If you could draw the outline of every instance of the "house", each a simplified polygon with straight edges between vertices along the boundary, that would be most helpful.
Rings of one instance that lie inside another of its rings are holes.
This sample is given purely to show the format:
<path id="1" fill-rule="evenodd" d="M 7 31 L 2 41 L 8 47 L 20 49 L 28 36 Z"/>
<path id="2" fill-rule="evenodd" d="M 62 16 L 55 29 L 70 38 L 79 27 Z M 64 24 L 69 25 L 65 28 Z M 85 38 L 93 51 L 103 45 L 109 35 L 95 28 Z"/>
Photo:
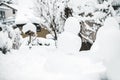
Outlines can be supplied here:
<path id="1" fill-rule="evenodd" d="M 4 3 L 0 3 L 0 21 L 4 23 L 7 23 L 14 22 L 15 18 L 15 17 L 17 10 L 18 9 L 14 8 L 16 7 L 11 4 Z"/>

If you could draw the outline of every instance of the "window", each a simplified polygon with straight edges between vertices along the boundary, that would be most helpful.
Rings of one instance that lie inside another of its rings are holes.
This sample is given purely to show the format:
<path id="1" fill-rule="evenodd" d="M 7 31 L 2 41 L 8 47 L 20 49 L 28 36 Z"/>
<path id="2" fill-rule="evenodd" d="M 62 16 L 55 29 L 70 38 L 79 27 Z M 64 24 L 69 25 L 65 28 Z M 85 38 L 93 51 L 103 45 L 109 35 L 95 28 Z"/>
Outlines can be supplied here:
<path id="1" fill-rule="evenodd" d="M 14 15 L 16 11 L 13 9 L 13 13 Z"/>
<path id="2" fill-rule="evenodd" d="M 41 29 L 40 25 L 36 25 L 37 29 L 37 32 L 40 32 L 41 30 Z"/>
<path id="3" fill-rule="evenodd" d="M 0 11 L 0 19 L 5 19 L 5 12 L 4 11 Z"/>

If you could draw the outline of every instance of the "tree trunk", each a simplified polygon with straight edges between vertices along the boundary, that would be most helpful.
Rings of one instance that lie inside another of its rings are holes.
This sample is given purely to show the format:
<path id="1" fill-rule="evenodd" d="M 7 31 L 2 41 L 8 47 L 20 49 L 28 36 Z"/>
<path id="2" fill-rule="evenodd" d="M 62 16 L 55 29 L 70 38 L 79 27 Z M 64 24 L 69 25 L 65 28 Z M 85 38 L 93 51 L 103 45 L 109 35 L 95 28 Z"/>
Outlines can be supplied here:
<path id="1" fill-rule="evenodd" d="M 55 45 L 57 48 L 57 34 L 56 29 L 56 25 L 54 19 L 55 19 L 54 16 L 50 26 L 51 27 L 53 32 L 54 32 L 54 35 Z"/>

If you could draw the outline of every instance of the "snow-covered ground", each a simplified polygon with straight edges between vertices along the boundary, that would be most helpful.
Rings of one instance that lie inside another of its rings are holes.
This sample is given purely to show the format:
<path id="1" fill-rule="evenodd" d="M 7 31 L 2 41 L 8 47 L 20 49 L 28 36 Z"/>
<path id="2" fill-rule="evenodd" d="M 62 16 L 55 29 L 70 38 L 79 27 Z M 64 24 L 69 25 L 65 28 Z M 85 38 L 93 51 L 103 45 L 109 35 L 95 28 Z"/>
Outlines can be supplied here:
<path id="1" fill-rule="evenodd" d="M 0 54 L 0 80 L 100 80 L 101 75 L 105 72 L 106 69 L 105 68 L 102 64 L 101 62 L 97 63 L 91 60 L 90 58 L 78 55 L 78 53 L 75 54 L 77 55 L 72 55 L 64 54 L 64 53 L 60 51 L 55 49 L 56 48 L 40 47 L 32 47 L 30 50 L 27 46 L 17 51 L 12 51 L 12 53 L 8 53 L 7 55 Z"/>
<path id="2" fill-rule="evenodd" d="M 2 31 L 0 31 L 0 48 L 5 47 L 9 52 L 5 56 L 1 51 L 0 54 L 0 80 L 109 80 L 107 79 L 114 80 L 120 80 L 119 73 L 120 75 L 120 68 L 119 70 L 120 65 L 119 61 L 120 51 L 120 42 L 119 44 L 120 38 L 120 26 L 119 26 L 117 21 L 112 17 L 106 19 L 104 25 L 98 31 L 95 43 L 93 45 L 90 51 L 83 51 L 79 52 L 80 47 L 82 42 L 80 37 L 78 37 L 78 34 L 80 30 L 80 25 L 78 21 L 75 17 L 71 17 L 66 20 L 64 28 L 64 32 L 63 32 L 59 35 L 58 36 L 58 41 L 56 41 L 56 45 L 55 47 L 55 42 L 52 38 L 48 38 L 51 37 L 47 35 L 48 39 L 33 37 L 31 37 L 31 44 L 29 45 L 27 44 L 29 39 L 29 37 L 22 39 L 21 39 L 20 34 L 17 30 L 14 37 L 12 39 L 12 30 L 5 31 L 6 29 Z M 27 3 L 30 1 L 26 0 L 26 2 L 19 0 L 19 10 L 16 16 L 16 24 L 27 23 L 39 22 L 41 21 L 34 16 L 33 15 L 32 8 L 30 5 L 34 4 L 32 3 Z M 73 7 L 73 13 L 78 14 L 79 10 L 79 4 L 83 4 L 82 6 L 83 12 L 89 13 L 92 12 L 95 16 L 93 18 L 98 19 L 106 16 L 100 12 L 96 13 L 94 13 L 94 4 L 97 4 L 96 0 L 81 0 L 82 2 L 79 0 L 75 1 L 71 0 L 68 5 L 69 7 Z M 23 27 L 23 31 L 24 33 L 29 30 L 30 30 L 36 33 L 36 28 L 32 27 L 30 23 L 29 25 Z M 15 39 L 17 43 L 19 43 L 20 44 L 16 46 L 19 47 L 18 50 L 11 50 L 12 46 L 12 41 L 13 43 Z M 24 4 L 31 4 L 29 5 L 22 5 Z M 17 40 L 15 38 L 19 38 L 19 40 Z M 102 8 L 104 9 L 106 7 L 102 7 L 101 10 Z M 99 8 L 101 7 L 98 4 Z M 79 2 L 81 3 L 76 3 Z M 107 7 L 108 9 L 108 4 Z"/>
<path id="3" fill-rule="evenodd" d="M 0 54 L 0 80 L 99 80 L 104 79 L 107 77 L 103 76 L 105 74 L 106 70 L 105 66 L 103 65 L 101 61 L 96 61 L 90 56 L 82 55 L 84 52 L 83 52 L 79 52 L 79 48 L 81 47 L 81 40 L 77 35 L 80 29 L 79 24 L 79 23 L 76 18 L 71 17 L 66 21 L 65 26 L 65 31 L 60 35 L 58 37 L 57 45 L 58 47 L 56 49 L 55 45 L 50 45 L 54 43 L 54 41 L 52 40 L 48 40 L 41 38 L 37 38 L 36 41 L 38 41 L 42 43 L 44 43 L 44 41 L 47 43 L 52 43 L 48 46 L 43 46 L 34 45 L 36 46 L 27 45 L 28 38 L 23 39 L 22 44 L 19 50 L 12 50 L 5 55 L 1 53 Z M 85 52 L 86 53 L 88 54 L 90 52 Z M 76 26 L 73 25 L 75 24 Z M 67 25 L 72 25 L 70 26 Z"/>
<path id="4" fill-rule="evenodd" d="M 80 28 L 76 25 L 73 29 L 72 25 L 68 28 L 69 23 L 66 22 L 65 30 L 62 34 L 58 36 L 58 42 L 56 43 L 60 43 L 64 45 L 56 45 L 58 46 L 56 49 L 55 45 L 43 46 L 32 46 L 31 48 L 27 45 L 23 43 L 27 43 L 28 39 L 29 38 L 25 38 L 22 42 L 22 44 L 19 50 L 12 50 L 5 55 L 0 52 L 0 80 L 107 80 L 107 78 L 109 78 L 113 80 L 119 80 L 119 62 L 118 64 L 119 58 L 119 51 L 120 53 L 119 47 L 120 35 L 119 26 L 117 22 L 114 18 L 109 18 L 105 21 L 104 25 L 98 32 L 96 41 L 90 51 L 85 51 L 81 52 L 77 51 L 78 47 L 80 47 L 80 45 L 74 44 L 74 41 L 77 42 L 81 43 L 81 41 L 78 37 L 77 33 Z M 47 41 L 53 44 L 55 42 L 54 41 L 50 39 L 51 40 L 41 38 L 35 39 L 42 42 L 41 43 L 47 42 Z M 69 22 L 71 22 L 72 21 L 71 25 L 73 24 L 74 24 L 74 19 L 72 16 Z M 77 20 L 75 18 L 75 23 L 77 24 Z M 67 44 L 63 44 L 67 42 L 69 43 Z M 71 39 L 74 37 L 76 39 Z M 70 50 L 68 51 L 63 51 L 65 50 Z M 72 45 L 73 49 L 71 47 Z"/>

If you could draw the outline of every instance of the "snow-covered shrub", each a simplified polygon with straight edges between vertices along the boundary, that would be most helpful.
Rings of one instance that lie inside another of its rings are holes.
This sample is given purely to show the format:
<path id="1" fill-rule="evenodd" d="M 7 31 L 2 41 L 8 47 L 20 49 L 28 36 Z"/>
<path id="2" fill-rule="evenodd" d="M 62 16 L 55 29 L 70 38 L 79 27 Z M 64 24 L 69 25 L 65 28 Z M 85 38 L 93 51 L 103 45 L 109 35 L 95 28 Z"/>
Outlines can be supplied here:
<path id="1" fill-rule="evenodd" d="M 21 37 L 21 32 L 18 28 L 14 29 L 13 28 L 12 24 L 11 26 L 7 26 L 6 24 L 6 30 L 4 31 L 8 33 L 8 37 L 12 40 L 12 48 L 15 49 L 19 49 L 19 48 L 21 44 L 22 36 Z"/>
<path id="2" fill-rule="evenodd" d="M 13 40 L 13 49 L 19 49 L 22 43 L 22 39 L 21 32 L 17 27 L 14 31 L 14 36 L 12 40 Z"/>
<path id="3" fill-rule="evenodd" d="M 98 18 L 99 19 L 104 20 L 109 16 L 115 16 L 115 12 L 110 1 L 105 1 L 101 4 L 97 4 L 96 7 L 97 10 L 94 14 L 94 18 Z M 98 14 L 99 14 L 99 15 L 98 16 Z"/>
<path id="4" fill-rule="evenodd" d="M 12 49 L 12 40 L 9 38 L 8 33 L 7 31 L 3 31 L 3 27 L 6 27 L 4 26 L 0 25 L 2 30 L 0 32 L 0 51 L 3 51 L 1 52 L 5 54 Z"/>

